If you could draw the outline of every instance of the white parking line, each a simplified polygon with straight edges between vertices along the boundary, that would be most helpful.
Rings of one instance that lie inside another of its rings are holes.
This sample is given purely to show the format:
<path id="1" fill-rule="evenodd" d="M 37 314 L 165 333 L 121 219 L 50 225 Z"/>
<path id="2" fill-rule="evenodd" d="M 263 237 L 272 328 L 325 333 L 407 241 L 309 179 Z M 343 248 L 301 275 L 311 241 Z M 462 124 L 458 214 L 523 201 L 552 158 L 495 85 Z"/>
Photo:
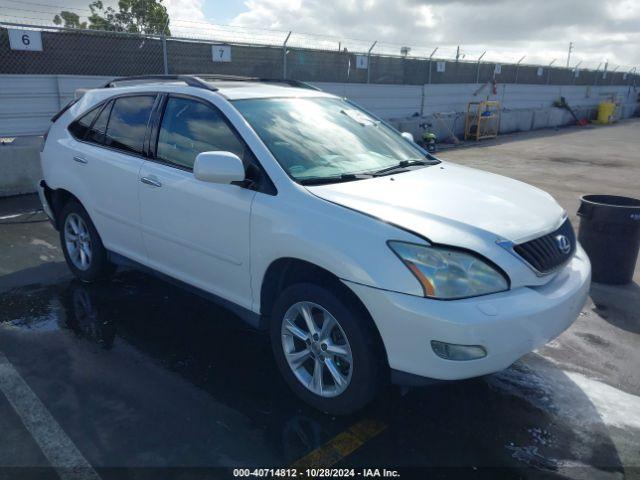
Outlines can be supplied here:
<path id="1" fill-rule="evenodd" d="M 24 425 L 39 446 L 43 453 L 62 480 L 99 480 L 100 477 L 42 403 L 2 352 L 0 352 L 0 389 L 21 419 Z"/>

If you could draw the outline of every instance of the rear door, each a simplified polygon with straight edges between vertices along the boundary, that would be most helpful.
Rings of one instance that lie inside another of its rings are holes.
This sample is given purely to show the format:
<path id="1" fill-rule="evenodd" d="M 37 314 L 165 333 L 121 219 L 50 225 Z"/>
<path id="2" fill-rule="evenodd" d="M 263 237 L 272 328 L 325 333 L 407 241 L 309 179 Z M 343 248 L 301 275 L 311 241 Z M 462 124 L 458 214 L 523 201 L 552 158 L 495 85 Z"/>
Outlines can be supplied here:
<path id="1" fill-rule="evenodd" d="M 140 229 L 140 215 L 138 199 L 139 179 L 140 169 L 145 159 L 145 139 L 152 109 L 156 100 L 157 94 L 138 94 L 118 97 L 105 103 L 85 132 L 79 122 L 70 125 L 70 130 L 77 140 L 74 159 L 78 169 L 83 169 L 82 177 L 86 184 L 90 197 L 87 201 L 91 216 L 107 249 L 114 251 L 134 260 L 143 261 L 146 257 Z"/>
<path id="2" fill-rule="evenodd" d="M 250 246 L 250 211 L 256 192 L 238 185 L 206 183 L 194 178 L 193 165 L 198 153 L 206 151 L 230 151 L 238 155 L 247 164 L 253 160 L 251 152 L 220 111 L 204 100 L 185 96 L 171 95 L 164 100 L 164 110 L 158 126 L 159 133 L 151 148 L 155 153 L 153 160 L 146 161 L 141 170 L 140 201 L 142 233 L 151 266 L 171 276 L 249 308 L 251 303 L 249 260 Z"/>

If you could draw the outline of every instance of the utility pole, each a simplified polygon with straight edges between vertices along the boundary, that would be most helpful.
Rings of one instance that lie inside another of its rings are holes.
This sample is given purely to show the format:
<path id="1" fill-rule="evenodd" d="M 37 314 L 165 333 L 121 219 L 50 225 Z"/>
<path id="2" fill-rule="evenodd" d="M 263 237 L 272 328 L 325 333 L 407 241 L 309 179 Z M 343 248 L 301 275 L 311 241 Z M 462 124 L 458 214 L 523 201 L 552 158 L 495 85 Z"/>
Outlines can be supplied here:
<path id="1" fill-rule="evenodd" d="M 456 55 L 456 61 L 457 63 L 460 55 L 460 46 L 457 46 Z"/>
<path id="2" fill-rule="evenodd" d="M 569 44 L 567 60 L 566 65 L 567 68 L 569 68 L 571 54 L 573 49 L 573 44 L 571 41 Z"/>

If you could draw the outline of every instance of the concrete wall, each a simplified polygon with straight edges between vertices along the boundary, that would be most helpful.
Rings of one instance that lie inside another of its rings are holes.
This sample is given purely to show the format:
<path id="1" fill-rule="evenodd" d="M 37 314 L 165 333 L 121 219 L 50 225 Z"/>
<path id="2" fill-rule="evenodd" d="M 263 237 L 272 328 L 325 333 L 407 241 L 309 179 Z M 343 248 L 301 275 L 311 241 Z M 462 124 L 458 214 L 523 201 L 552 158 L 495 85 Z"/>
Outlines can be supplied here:
<path id="1" fill-rule="evenodd" d="M 40 153 L 41 137 L 26 137 L 15 140 L 12 144 L 0 144 L 0 197 L 35 192 L 37 183 L 42 176 L 39 153 Z"/>

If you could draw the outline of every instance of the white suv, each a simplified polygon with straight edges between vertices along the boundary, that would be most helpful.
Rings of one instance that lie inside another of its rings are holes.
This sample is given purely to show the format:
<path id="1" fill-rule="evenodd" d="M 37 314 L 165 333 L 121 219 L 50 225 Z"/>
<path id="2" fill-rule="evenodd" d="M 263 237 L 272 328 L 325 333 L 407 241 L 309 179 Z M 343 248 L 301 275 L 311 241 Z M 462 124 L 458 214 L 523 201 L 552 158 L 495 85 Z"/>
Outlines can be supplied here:
<path id="1" fill-rule="evenodd" d="M 285 379 L 295 393 L 319 409 L 336 414 L 350 413 L 366 404 L 385 381 L 414 385 L 429 379 L 462 379 L 498 371 L 561 333 L 574 321 L 584 304 L 590 284 L 590 262 L 576 240 L 565 211 L 546 192 L 514 180 L 440 161 L 374 116 L 343 99 L 298 83 L 213 77 L 167 76 L 119 79 L 88 93 L 54 117 L 42 153 L 44 179 L 40 184 L 41 200 L 58 231 L 69 268 L 84 282 L 108 275 L 118 263 L 136 264 L 222 302 L 250 324 L 270 330 L 275 359 Z"/>

